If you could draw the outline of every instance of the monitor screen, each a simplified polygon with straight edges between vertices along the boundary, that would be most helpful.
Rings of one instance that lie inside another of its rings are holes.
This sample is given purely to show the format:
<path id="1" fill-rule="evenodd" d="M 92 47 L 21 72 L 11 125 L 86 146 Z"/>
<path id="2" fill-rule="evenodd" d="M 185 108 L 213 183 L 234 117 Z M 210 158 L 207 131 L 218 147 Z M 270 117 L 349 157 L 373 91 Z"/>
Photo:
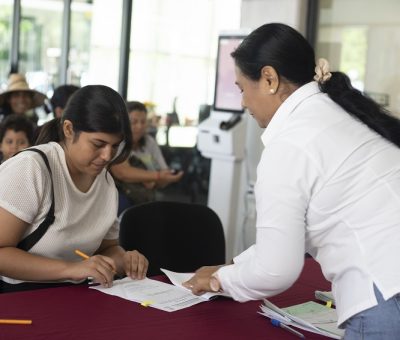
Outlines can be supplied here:
<path id="1" fill-rule="evenodd" d="M 217 63 L 216 72 L 214 102 L 213 109 L 216 111 L 225 111 L 235 113 L 243 113 L 243 109 L 241 105 L 241 96 L 240 91 L 235 82 L 235 68 L 234 61 L 230 54 L 234 51 L 244 38 L 244 35 L 220 35 L 218 41 Z"/>

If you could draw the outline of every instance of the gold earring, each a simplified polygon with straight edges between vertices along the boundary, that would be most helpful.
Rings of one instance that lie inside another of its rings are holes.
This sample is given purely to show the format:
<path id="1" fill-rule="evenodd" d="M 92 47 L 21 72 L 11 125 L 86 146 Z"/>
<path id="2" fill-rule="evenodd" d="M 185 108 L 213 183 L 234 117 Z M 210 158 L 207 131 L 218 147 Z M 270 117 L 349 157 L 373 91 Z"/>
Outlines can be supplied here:
<path id="1" fill-rule="evenodd" d="M 272 94 L 276 93 L 275 92 L 275 89 L 272 89 L 272 88 L 268 91 Z"/>

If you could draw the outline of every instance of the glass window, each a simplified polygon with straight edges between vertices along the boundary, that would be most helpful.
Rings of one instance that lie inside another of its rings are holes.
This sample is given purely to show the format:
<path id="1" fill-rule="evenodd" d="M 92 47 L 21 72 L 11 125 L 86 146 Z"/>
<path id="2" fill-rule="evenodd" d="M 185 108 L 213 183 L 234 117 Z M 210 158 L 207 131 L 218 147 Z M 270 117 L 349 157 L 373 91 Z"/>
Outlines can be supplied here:
<path id="1" fill-rule="evenodd" d="M 12 26 L 13 0 L 0 0 L 0 85 L 1 83 L 0 91 L 6 86 L 7 78 L 10 71 L 10 52 L 11 48 Z"/>
<path id="2" fill-rule="evenodd" d="M 131 47 L 129 73 L 128 99 L 154 103 L 157 115 L 163 116 L 176 110 L 181 125 L 191 125 L 197 123 L 200 105 L 205 104 L 211 104 L 213 100 L 217 45 L 218 34 L 222 31 L 237 31 L 240 27 L 240 0 L 212 0 L 208 1 L 188 0 L 134 0 L 133 5 L 131 36 Z"/>
<path id="3" fill-rule="evenodd" d="M 63 5 L 63 0 L 22 0 L 21 5 L 20 42 L 19 72 L 26 74 L 30 86 L 44 93 L 50 93 L 54 86 L 58 85 L 59 73 L 59 58 L 61 54 L 61 37 Z"/>
<path id="4" fill-rule="evenodd" d="M 81 86 L 89 84 L 103 84 L 118 90 L 119 60 L 119 54 L 121 34 L 122 0 L 94 0 L 90 1 L 84 0 L 73 0 L 71 6 L 71 34 L 69 58 L 68 82 Z"/>
<path id="5" fill-rule="evenodd" d="M 333 69 L 345 72 L 351 79 L 354 86 L 363 91 L 375 100 L 385 106 L 396 115 L 400 116 L 400 68 L 398 68 L 398 60 L 400 60 L 400 7 L 400 1 L 396 0 L 368 1 L 352 0 L 319 0 L 319 20 L 317 28 L 317 38 L 316 49 L 317 57 L 324 57 L 328 59 Z"/>

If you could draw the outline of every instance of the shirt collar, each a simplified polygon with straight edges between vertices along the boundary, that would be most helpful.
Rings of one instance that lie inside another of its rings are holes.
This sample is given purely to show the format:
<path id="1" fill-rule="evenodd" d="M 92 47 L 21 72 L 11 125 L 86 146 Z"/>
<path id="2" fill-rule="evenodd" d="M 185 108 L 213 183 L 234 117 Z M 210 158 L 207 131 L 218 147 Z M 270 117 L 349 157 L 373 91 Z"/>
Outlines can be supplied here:
<path id="1" fill-rule="evenodd" d="M 281 105 L 275 113 L 272 118 L 267 127 L 261 136 L 262 141 L 265 146 L 280 132 L 286 121 L 291 115 L 298 105 L 311 96 L 321 92 L 318 86 L 318 82 L 312 81 L 302 86 L 292 93 Z"/>

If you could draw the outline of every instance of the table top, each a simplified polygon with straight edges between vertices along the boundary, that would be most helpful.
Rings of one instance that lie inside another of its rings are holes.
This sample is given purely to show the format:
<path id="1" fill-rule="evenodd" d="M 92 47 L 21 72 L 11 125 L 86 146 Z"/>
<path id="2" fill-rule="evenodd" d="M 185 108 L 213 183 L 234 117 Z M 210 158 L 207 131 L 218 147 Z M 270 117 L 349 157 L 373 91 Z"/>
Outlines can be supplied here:
<path id="1" fill-rule="evenodd" d="M 90 289 L 85 286 L 64 287 L 12 293 L 0 294 L 0 319 L 33 319 L 32 325 L 0 325 L 0 339 L 87 339 L 155 339 L 159 338 L 164 340 L 211 339 L 295 339 L 298 337 L 282 329 L 272 326 L 268 318 L 258 314 L 261 301 L 254 301 L 240 303 L 227 298 L 220 298 L 206 302 L 175 312 L 165 312 L 149 307 Z M 302 274 L 293 286 L 285 292 L 269 299 L 281 308 L 315 299 L 314 294 L 315 290 L 330 290 L 330 283 L 325 280 L 317 263 L 311 259 L 306 259 Z M 327 339 L 318 335 L 301 331 L 309 339 Z"/>

